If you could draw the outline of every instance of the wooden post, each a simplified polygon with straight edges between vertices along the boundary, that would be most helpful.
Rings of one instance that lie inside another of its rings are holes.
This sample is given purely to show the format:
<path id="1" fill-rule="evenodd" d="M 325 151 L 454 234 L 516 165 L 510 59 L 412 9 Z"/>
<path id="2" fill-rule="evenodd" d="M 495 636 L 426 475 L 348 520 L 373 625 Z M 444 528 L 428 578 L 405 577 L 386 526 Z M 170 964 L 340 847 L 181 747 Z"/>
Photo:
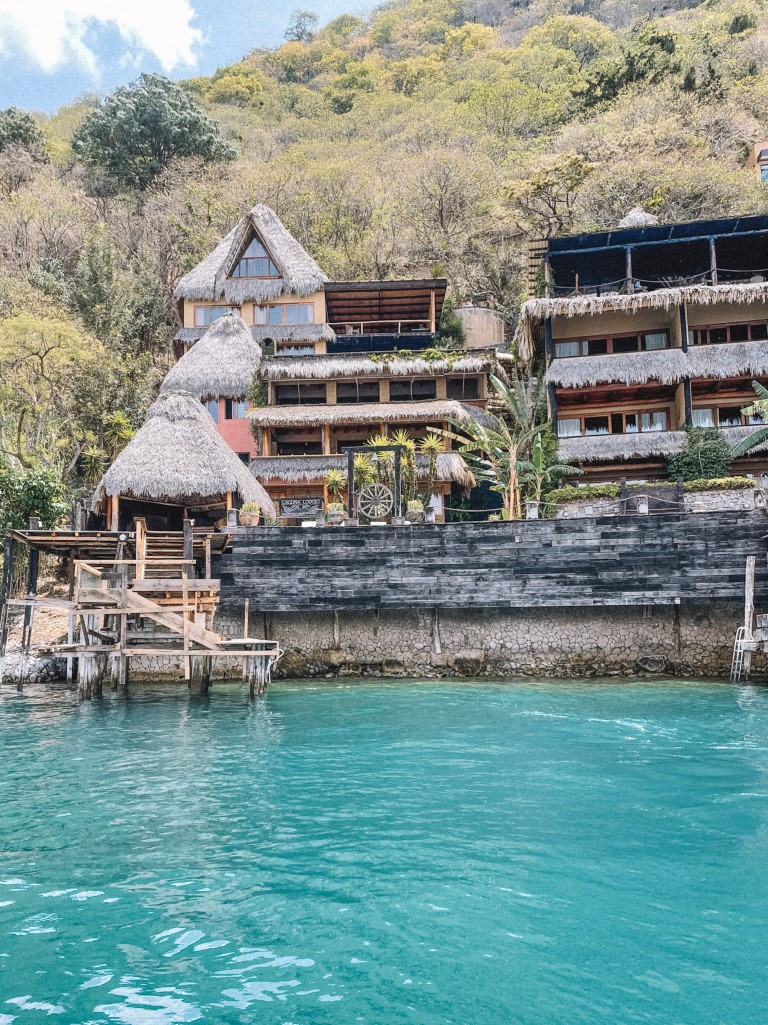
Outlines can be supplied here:
<path id="1" fill-rule="evenodd" d="M 436 331 L 436 305 L 435 290 L 433 289 L 430 293 L 430 305 L 429 309 L 430 331 L 434 335 Z"/>
<path id="2" fill-rule="evenodd" d="M 715 238 L 710 236 L 709 240 L 710 262 L 711 284 L 716 286 L 718 283 L 718 275 L 716 249 Z"/>
<path id="3" fill-rule="evenodd" d="M 182 568 L 182 600 L 184 609 L 183 614 L 183 660 L 185 681 L 190 681 L 191 671 L 191 662 L 189 654 L 189 621 L 190 614 L 188 610 L 188 568 L 185 564 Z M 185 529 L 185 550 L 187 545 L 186 531 Z"/>
<path id="4" fill-rule="evenodd" d="M 145 563 L 147 550 L 147 536 L 146 519 L 139 517 L 134 520 L 135 536 L 136 564 L 135 577 L 138 581 L 144 579 L 145 575 L 146 567 Z"/>
<path id="5" fill-rule="evenodd" d="M 16 544 L 10 536 L 6 536 L 4 544 L 4 556 L 2 581 L 0 585 L 0 686 L 2 685 L 5 663 L 10 608 L 7 601 L 10 595 L 12 572 L 16 548 Z"/>
<path id="6" fill-rule="evenodd" d="M 756 556 L 748 556 L 746 563 L 745 588 L 745 608 L 744 619 L 745 639 L 749 640 L 753 639 L 755 574 Z M 750 650 L 744 650 L 744 675 L 747 680 L 751 670 L 751 654 Z"/>
<path id="7" fill-rule="evenodd" d="M 626 286 L 628 291 L 631 292 L 634 290 L 633 281 L 632 250 L 632 246 L 627 246 L 625 251 L 626 255 L 625 275 L 626 279 Z"/>
<path id="8" fill-rule="evenodd" d="M 25 606 L 24 611 L 21 646 L 21 652 L 19 672 L 17 683 L 17 690 L 22 691 L 30 651 L 35 610 L 34 599 L 36 595 L 40 553 L 38 549 L 30 547 L 28 557 L 27 590 L 26 598 L 30 600 L 30 604 Z"/>
<path id="9" fill-rule="evenodd" d="M 331 455 L 330 428 L 330 423 L 322 426 L 321 443 L 322 451 L 323 455 Z"/>
<path id="10" fill-rule="evenodd" d="M 205 565 L 204 572 L 206 580 L 210 580 L 212 573 L 211 546 L 210 536 L 205 538 L 205 550 L 204 555 Z"/>
<path id="11" fill-rule="evenodd" d="M 111 532 L 119 532 L 119 496 L 115 495 L 110 498 L 108 521 L 108 527 Z"/>
<path id="12" fill-rule="evenodd" d="M 226 497 L 226 506 L 227 512 L 233 508 L 233 500 L 231 492 L 227 492 Z"/>
<path id="13" fill-rule="evenodd" d="M 546 317 L 544 323 L 545 349 L 546 359 L 549 364 L 554 356 L 554 347 L 552 329 L 552 317 Z"/>
<path id="14" fill-rule="evenodd" d="M 193 532 L 194 526 L 194 520 L 185 519 L 183 523 L 183 559 L 190 562 L 194 557 L 194 536 Z M 227 508 L 231 508 L 228 504 Z"/>

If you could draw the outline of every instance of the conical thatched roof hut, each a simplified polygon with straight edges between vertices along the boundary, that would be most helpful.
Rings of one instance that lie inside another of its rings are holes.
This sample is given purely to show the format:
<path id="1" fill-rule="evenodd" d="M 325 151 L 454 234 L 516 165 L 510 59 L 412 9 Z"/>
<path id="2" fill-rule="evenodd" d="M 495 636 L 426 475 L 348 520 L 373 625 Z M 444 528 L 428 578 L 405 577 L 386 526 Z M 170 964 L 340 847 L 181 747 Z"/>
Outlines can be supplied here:
<path id="1" fill-rule="evenodd" d="M 267 206 L 258 203 L 241 219 L 210 255 L 180 280 L 175 292 L 176 299 L 217 301 L 223 298 L 230 302 L 239 303 L 250 301 L 261 303 L 285 294 L 304 296 L 322 290 L 326 276 L 297 240 L 289 233 L 275 213 Z M 258 278 L 230 277 L 233 268 L 245 248 L 254 236 L 262 243 L 280 273 L 280 278 Z"/>
<path id="2" fill-rule="evenodd" d="M 97 486 L 93 501 L 93 510 L 105 510 L 109 504 L 109 526 L 115 526 L 120 500 L 161 504 L 191 509 L 226 507 L 236 495 L 243 501 L 258 503 L 264 515 L 272 517 L 276 514 L 272 502 L 264 489 L 220 436 L 210 415 L 194 395 L 187 393 L 166 393 L 160 395 L 148 412 L 145 422 L 131 441 L 111 465 Z"/>
<path id="3" fill-rule="evenodd" d="M 261 349 L 239 314 L 229 313 L 218 319 L 168 373 L 161 387 L 161 393 L 187 392 L 202 400 L 222 398 L 237 399 L 244 397 L 261 359 Z"/>

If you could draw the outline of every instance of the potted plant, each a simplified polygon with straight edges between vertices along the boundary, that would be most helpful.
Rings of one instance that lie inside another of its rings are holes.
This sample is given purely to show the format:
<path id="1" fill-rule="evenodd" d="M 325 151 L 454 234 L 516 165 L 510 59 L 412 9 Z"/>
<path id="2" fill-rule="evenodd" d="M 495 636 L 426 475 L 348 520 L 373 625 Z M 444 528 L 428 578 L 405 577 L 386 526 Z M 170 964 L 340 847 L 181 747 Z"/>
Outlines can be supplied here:
<path id="1" fill-rule="evenodd" d="M 424 505 L 422 501 L 417 499 L 418 500 L 410 500 L 407 506 L 406 519 L 412 524 L 419 524 L 424 523 L 425 517 Z"/>
<path id="2" fill-rule="evenodd" d="M 346 518 L 346 512 L 344 503 L 340 502 L 330 502 L 327 507 L 326 520 L 330 525 L 341 525 Z"/>
<path id="3" fill-rule="evenodd" d="M 258 526 L 261 512 L 260 506 L 254 502 L 245 502 L 241 508 L 239 518 L 241 525 L 247 527 L 254 527 Z"/>

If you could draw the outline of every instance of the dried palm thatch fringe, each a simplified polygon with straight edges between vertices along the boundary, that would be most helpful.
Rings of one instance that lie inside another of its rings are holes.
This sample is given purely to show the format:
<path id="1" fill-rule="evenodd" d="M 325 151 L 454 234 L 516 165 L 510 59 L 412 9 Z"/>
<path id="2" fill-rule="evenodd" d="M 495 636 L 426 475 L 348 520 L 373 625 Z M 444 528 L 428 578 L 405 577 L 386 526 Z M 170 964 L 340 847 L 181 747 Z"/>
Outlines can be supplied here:
<path id="1" fill-rule="evenodd" d="M 246 396 L 251 381 L 261 359 L 261 350 L 248 328 L 238 314 L 227 314 L 216 321 L 205 334 L 175 365 L 168 373 L 161 387 L 161 393 L 178 392 L 189 392 L 200 399 L 221 398 L 239 399 Z"/>
<path id="2" fill-rule="evenodd" d="M 389 403 L 266 407 L 250 410 L 248 416 L 255 425 L 266 427 L 318 427 L 324 425 L 356 425 L 367 426 L 382 423 L 414 422 L 425 423 L 437 422 L 453 419 L 466 423 L 473 419 L 489 427 L 499 426 L 496 417 L 479 408 L 453 400 L 431 400 L 427 401 L 406 403 L 397 402 Z"/>
<path id="3" fill-rule="evenodd" d="M 599 383 L 617 382 L 628 386 L 654 380 L 664 385 L 679 382 L 689 370 L 686 355 L 680 348 L 670 350 L 624 354 L 557 358 L 551 363 L 546 375 L 546 382 L 565 388 L 580 388 L 593 386 Z"/>
<path id="4" fill-rule="evenodd" d="M 248 327 L 255 341 L 262 343 L 268 340 L 279 342 L 297 342 L 316 341 L 321 339 L 332 341 L 336 338 L 336 334 L 328 324 L 303 324 L 301 325 L 254 325 Z M 174 336 L 174 341 L 195 342 L 202 338 L 209 329 L 208 327 L 195 327 L 193 328 L 180 328 Z M 233 313 L 239 314 L 238 310 L 233 308 Z"/>
<path id="5" fill-rule="evenodd" d="M 452 373 L 483 373 L 492 366 L 492 356 L 472 353 L 453 359 L 428 360 L 421 358 L 405 358 L 394 356 L 390 359 L 373 360 L 369 356 L 354 354 L 324 355 L 301 357 L 271 357 L 264 360 L 257 375 L 266 380 L 276 381 L 289 379 L 318 380 L 364 376 L 408 376 Z"/>
<path id="6" fill-rule="evenodd" d="M 242 217 L 212 253 L 181 279 L 174 293 L 177 299 L 219 301 L 222 297 L 229 301 L 239 303 L 246 301 L 264 302 L 284 294 L 305 296 L 322 289 L 327 278 L 320 268 L 288 231 L 273 211 L 260 203 Z M 280 278 L 272 279 L 228 277 L 237 259 L 254 234 L 263 243 L 281 274 Z"/>
<path id="7" fill-rule="evenodd" d="M 239 495 L 242 500 L 257 502 L 266 516 L 275 516 L 274 506 L 265 490 L 220 436 L 210 415 L 195 396 L 188 393 L 167 393 L 159 396 L 148 412 L 145 422 L 133 438 L 108 469 L 95 490 L 92 507 L 98 507 L 106 495 L 185 505 L 190 505 L 224 497 L 229 492 Z"/>
<path id="8" fill-rule="evenodd" d="M 579 463 L 596 463 L 669 456 L 685 450 L 687 434 L 683 431 L 660 431 L 631 434 L 598 435 L 589 437 L 572 437 L 559 439 L 559 456 L 564 461 Z M 754 431 L 755 427 L 741 426 L 721 430 L 728 444 L 732 446 Z M 768 440 L 752 450 L 758 452 L 768 451 Z"/>
<path id="9" fill-rule="evenodd" d="M 617 434 L 586 437 L 573 437 L 559 439 L 559 455 L 562 460 L 576 463 L 607 462 L 671 455 L 681 451 L 685 447 L 686 435 L 681 431 L 636 433 L 632 434 Z"/>
<path id="10" fill-rule="evenodd" d="M 687 353 L 677 349 L 610 355 L 557 358 L 551 363 L 546 376 L 547 382 L 565 388 L 580 388 L 615 382 L 629 386 L 655 380 L 666 386 L 685 379 L 723 379 L 750 376 L 760 377 L 768 374 L 768 341 L 753 341 L 692 347 Z"/>
<path id="11" fill-rule="evenodd" d="M 347 455 L 258 457 L 251 462 L 251 471 L 264 483 L 279 481 L 286 484 L 321 483 L 329 469 L 338 469 L 346 472 L 348 463 Z M 440 453 L 437 458 L 437 481 L 441 483 L 456 483 L 466 488 L 474 486 L 474 478 L 458 452 Z M 418 453 L 416 459 L 418 476 L 422 479 L 427 477 L 429 458 Z"/>
<path id="12" fill-rule="evenodd" d="M 630 294 L 614 293 L 603 295 L 584 295 L 556 298 L 537 298 L 529 300 L 522 305 L 519 323 L 515 338 L 521 356 L 525 359 L 532 359 L 534 354 L 534 328 L 536 323 L 555 316 L 571 318 L 613 312 L 625 312 L 634 313 L 644 309 L 667 310 L 679 305 L 708 306 L 723 303 L 746 304 L 768 302 L 768 283 L 731 283 L 719 285 L 691 285 Z"/>

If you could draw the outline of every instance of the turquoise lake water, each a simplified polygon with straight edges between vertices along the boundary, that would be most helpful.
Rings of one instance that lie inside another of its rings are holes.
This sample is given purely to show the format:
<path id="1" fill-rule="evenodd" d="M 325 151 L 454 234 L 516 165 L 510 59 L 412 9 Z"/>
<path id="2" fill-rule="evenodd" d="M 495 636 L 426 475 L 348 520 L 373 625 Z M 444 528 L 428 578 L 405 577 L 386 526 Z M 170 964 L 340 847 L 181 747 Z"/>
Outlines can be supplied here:
<path id="1" fill-rule="evenodd" d="M 671 683 L 364 683 L 356 684 L 276 684 L 264 700 L 249 701 L 241 687 L 216 685 L 207 699 L 190 699 L 184 689 L 135 688 L 130 696 L 83 703 L 52 687 L 0 692 L 0 1025 L 62 1022 L 71 1025 L 211 1023 L 421 1025 L 626 1025 L 761 1025 L 768 1020 L 768 691 L 759 688 Z"/>

